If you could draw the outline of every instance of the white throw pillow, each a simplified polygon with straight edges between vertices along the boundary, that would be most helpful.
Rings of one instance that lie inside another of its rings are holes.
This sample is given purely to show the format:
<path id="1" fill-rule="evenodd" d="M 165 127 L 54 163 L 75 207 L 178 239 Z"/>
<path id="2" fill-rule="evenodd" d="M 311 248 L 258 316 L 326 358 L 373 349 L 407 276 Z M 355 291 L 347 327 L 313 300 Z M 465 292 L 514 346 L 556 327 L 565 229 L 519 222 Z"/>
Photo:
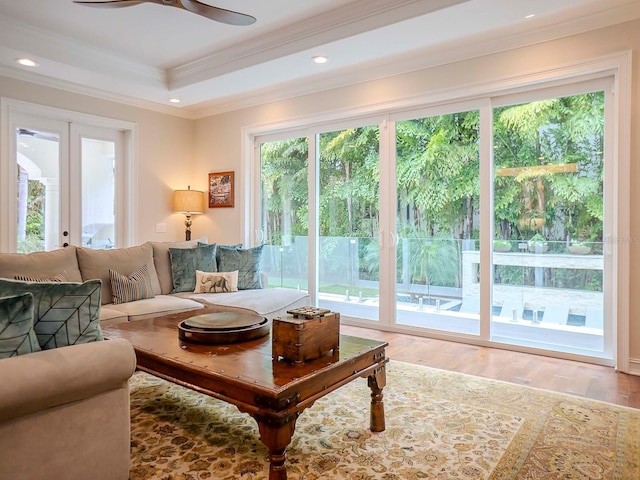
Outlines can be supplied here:
<path id="1" fill-rule="evenodd" d="M 205 272 L 196 270 L 196 284 L 194 293 L 215 293 L 238 292 L 238 271 L 226 272 Z"/>

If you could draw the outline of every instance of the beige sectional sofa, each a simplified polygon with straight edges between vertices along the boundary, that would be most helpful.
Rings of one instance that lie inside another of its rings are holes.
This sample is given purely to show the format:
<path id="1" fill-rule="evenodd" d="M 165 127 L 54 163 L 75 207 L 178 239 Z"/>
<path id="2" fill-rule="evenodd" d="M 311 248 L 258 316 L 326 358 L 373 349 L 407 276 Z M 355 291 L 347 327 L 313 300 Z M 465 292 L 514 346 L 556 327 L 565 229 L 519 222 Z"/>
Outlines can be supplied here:
<path id="1" fill-rule="evenodd" d="M 127 480 L 130 464 L 130 412 L 128 380 L 135 370 L 136 359 L 132 346 L 125 340 L 102 341 L 99 325 L 136 320 L 167 313 L 198 309 L 205 304 L 217 305 L 227 310 L 252 311 L 269 318 L 282 315 L 289 309 L 310 304 L 308 294 L 292 289 L 254 289 L 223 293 L 200 293 L 184 292 L 172 294 L 173 282 L 169 248 L 197 248 L 197 242 L 148 242 L 140 246 L 107 250 L 94 250 L 70 246 L 64 249 L 27 255 L 0 253 L 0 277 L 5 299 L 21 288 L 56 290 L 67 288 L 77 289 L 91 283 L 96 301 L 82 300 L 82 313 L 77 314 L 95 331 L 87 337 L 85 326 L 78 326 L 73 342 L 56 344 L 58 334 L 36 333 L 43 349 L 0 360 L 0 478 L 15 480 Z M 142 265 L 146 265 L 153 297 L 117 304 L 112 303 L 109 268 L 129 276 Z M 28 287 L 17 278 L 47 279 L 61 275 L 67 282 L 78 282 L 78 286 L 67 284 L 32 284 Z M 55 313 L 48 303 L 45 308 L 38 307 L 37 312 L 42 323 L 49 311 Z"/>
<path id="2" fill-rule="evenodd" d="M 60 250 L 33 253 L 28 255 L 14 254 L 0 254 L 0 278 L 14 279 L 18 275 L 40 277 L 55 276 L 63 272 L 68 281 L 80 282 L 92 279 L 102 280 L 100 321 L 102 325 L 137 320 L 168 313 L 197 309 L 208 303 L 229 310 L 250 311 L 271 319 L 285 314 L 288 309 L 309 305 L 310 299 L 307 293 L 293 289 L 279 288 L 254 289 L 223 293 L 199 293 L 185 292 L 172 294 L 173 282 L 169 248 L 197 248 L 198 241 L 180 242 L 148 242 L 138 246 L 105 250 L 99 250 L 70 246 Z M 144 263 L 148 266 L 154 297 L 120 304 L 113 304 L 109 276 L 109 268 L 125 275 L 129 275 Z M 267 281 L 263 275 L 263 285 Z"/>

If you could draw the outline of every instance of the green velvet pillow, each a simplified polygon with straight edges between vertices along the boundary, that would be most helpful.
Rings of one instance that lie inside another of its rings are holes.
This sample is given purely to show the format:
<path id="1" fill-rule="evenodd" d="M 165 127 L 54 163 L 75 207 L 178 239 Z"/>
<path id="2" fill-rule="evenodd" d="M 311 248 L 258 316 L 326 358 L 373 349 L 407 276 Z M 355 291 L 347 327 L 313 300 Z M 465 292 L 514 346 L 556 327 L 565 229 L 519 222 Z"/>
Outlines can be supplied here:
<path id="1" fill-rule="evenodd" d="M 34 300 L 34 329 L 41 349 L 50 349 L 65 346 L 103 340 L 103 337 L 99 322 L 101 293 L 101 280 L 92 280 L 82 283 L 34 283 L 0 279 L 0 296 L 10 296 L 29 292 L 33 294 Z"/>
<path id="2" fill-rule="evenodd" d="M 171 293 L 188 292 L 194 292 L 196 281 L 196 270 L 211 272 L 217 271 L 216 252 L 216 243 L 209 245 L 200 245 L 194 248 L 169 248 L 173 285 L 173 289 Z"/>
<path id="3" fill-rule="evenodd" d="M 220 248 L 223 247 L 223 248 L 238 249 L 242 248 L 242 243 L 231 245 L 223 245 L 212 243 L 214 244 L 210 244 L 211 245 L 217 245 L 216 256 L 216 261 L 218 265 L 220 261 Z M 198 246 L 204 246 L 210 245 L 206 243 L 202 242 L 198 242 Z"/>
<path id="4" fill-rule="evenodd" d="M 218 246 L 219 255 L 218 272 L 230 272 L 238 270 L 238 290 L 263 288 L 260 273 L 260 265 L 262 254 L 263 246 L 244 249 L 232 247 Z"/>
<path id="5" fill-rule="evenodd" d="M 0 298 L 0 358 L 6 358 L 34 352 L 41 350 L 33 327 L 34 319 L 34 296 L 30 293 L 24 293 L 24 294 Z"/>

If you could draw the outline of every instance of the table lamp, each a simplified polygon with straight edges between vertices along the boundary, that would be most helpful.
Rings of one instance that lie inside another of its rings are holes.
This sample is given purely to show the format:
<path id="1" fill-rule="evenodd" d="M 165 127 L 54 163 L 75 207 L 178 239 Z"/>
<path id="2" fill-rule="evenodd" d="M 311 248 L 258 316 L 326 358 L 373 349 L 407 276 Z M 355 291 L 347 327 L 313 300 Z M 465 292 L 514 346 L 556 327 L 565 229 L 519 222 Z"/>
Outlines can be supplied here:
<path id="1" fill-rule="evenodd" d="M 204 196 L 204 192 L 195 190 L 191 190 L 189 186 L 187 190 L 178 190 L 174 191 L 173 202 L 173 211 L 179 213 L 184 213 L 186 216 L 185 224 L 186 228 L 186 241 L 191 240 L 191 230 L 190 228 L 192 224 L 191 216 L 194 214 L 203 214 Z"/>

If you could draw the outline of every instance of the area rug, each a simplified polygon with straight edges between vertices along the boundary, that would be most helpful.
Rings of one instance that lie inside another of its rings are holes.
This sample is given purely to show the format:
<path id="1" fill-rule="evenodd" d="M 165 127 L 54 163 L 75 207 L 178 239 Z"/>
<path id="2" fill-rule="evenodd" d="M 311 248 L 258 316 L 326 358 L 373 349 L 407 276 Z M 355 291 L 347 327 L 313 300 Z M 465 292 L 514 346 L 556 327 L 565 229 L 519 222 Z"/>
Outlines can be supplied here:
<path id="1" fill-rule="evenodd" d="M 627 480 L 640 478 L 640 410 L 634 409 L 492 380 L 392 361 L 388 367 L 387 386 L 383 389 L 387 429 L 380 433 L 369 432 L 369 390 L 365 379 L 354 381 L 319 400 L 299 417 L 293 439 L 287 451 L 288 480 L 512 479 L 539 480 L 558 479 Z M 151 479 L 184 480 L 218 479 L 268 480 L 268 452 L 261 442 L 255 421 L 233 406 L 138 371 L 131 379 L 132 425 L 132 459 L 131 480 Z"/>

